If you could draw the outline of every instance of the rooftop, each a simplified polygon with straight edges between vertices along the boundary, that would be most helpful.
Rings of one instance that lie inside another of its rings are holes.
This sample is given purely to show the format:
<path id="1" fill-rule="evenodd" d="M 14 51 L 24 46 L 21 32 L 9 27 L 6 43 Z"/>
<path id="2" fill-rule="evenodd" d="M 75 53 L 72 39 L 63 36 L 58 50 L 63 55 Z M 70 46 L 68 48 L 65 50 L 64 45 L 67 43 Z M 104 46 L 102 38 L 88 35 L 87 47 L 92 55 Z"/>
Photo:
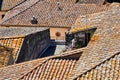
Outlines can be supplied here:
<path id="1" fill-rule="evenodd" d="M 23 41 L 24 41 L 24 37 L 9 37 L 5 38 L 0 38 L 0 44 L 7 47 L 12 49 L 13 51 L 12 50 L 12 55 L 14 62 L 15 62 L 18 56 L 18 54 L 22 45 Z"/>
<path id="2" fill-rule="evenodd" d="M 11 52 L 11 49 L 4 46 L 0 45 L 0 68 L 5 66 L 8 65 L 9 60 Z"/>
<path id="3" fill-rule="evenodd" d="M 26 0 L 2 0 L 4 1 L 0 0 L 2 1 L 1 10 L 3 11 L 7 11 L 11 9 L 25 1 Z"/>
<path id="4" fill-rule="evenodd" d="M 6 67 L 0 68 L 0 78 L 1 80 L 10 79 L 14 79 L 18 78 L 26 73 L 35 67 L 39 65 L 45 61 L 46 59 L 47 61 L 47 58 L 43 58 L 45 59 L 35 60 L 31 61 L 18 64 L 13 65 Z"/>
<path id="5" fill-rule="evenodd" d="M 47 75 L 51 74 L 49 75 L 52 75 L 47 77 L 55 78 L 55 74 L 59 77 L 58 78 L 65 79 L 70 72 L 71 74 L 71 71 L 74 67 L 76 62 L 80 56 L 80 54 L 84 51 L 84 47 L 83 49 L 78 49 L 77 51 L 75 50 L 66 52 L 65 54 L 61 54 L 52 56 L 39 59 L 30 61 L 17 64 L 11 66 L 3 67 L 5 68 L 0 68 L 0 78 L 1 80 L 8 79 L 25 79 L 25 78 L 27 79 L 34 78 L 34 80 L 37 75 L 40 76 L 38 73 L 40 73 L 41 69 L 43 70 L 43 77 L 41 76 L 43 80 L 45 76 L 46 77 L 48 76 L 46 75 L 45 75 L 47 71 L 48 73 L 49 70 L 49 74 Z M 61 74 L 56 74 L 58 72 L 63 73 Z M 59 70 L 59 69 L 61 65 L 61 69 Z M 58 71 L 54 71 L 57 69 Z M 79 51 L 79 55 L 78 53 Z M 67 72 L 66 70 L 67 68 Z M 13 71 L 14 69 L 14 73 Z M 52 70 L 52 74 L 51 72 Z M 70 66 L 67 66 L 68 65 Z M 46 69 L 47 67 L 47 70 Z M 30 75 L 32 76 L 29 76 Z M 63 76 L 60 76 L 61 75 Z"/>
<path id="6" fill-rule="evenodd" d="M 36 0 L 34 1 L 37 1 L 33 4 L 29 5 L 29 7 L 25 8 L 24 8 L 21 10 L 18 9 L 18 11 L 16 10 L 12 10 L 8 12 L 3 20 L 2 24 L 5 25 L 32 25 L 34 24 L 31 24 L 31 20 L 33 17 L 33 15 L 36 19 L 38 23 L 34 25 L 39 26 L 53 26 L 66 27 L 70 27 L 75 21 L 79 15 L 90 14 L 99 12 L 108 10 L 109 8 L 109 6 L 103 5 L 100 6 L 95 4 L 80 4 L 78 3 L 74 4 L 72 0 L 59 0 L 61 1 L 53 0 L 43 0 L 45 1 L 39 0 L 40 1 Z M 11 15 L 11 11 L 13 14 L 15 15 Z M 25 4 L 23 3 L 23 5 L 27 5 Z M 22 5 L 22 4 L 18 6 L 18 7 Z"/>
<path id="7" fill-rule="evenodd" d="M 90 20 L 88 22 L 90 26 L 96 27 L 97 29 L 89 43 L 86 50 L 84 51 L 82 56 L 80 58 L 78 62 L 78 64 L 75 69 L 74 69 L 76 73 L 76 75 L 74 75 L 75 73 L 73 75 L 75 76 L 84 74 L 85 72 L 89 72 L 89 70 L 93 69 L 95 67 L 100 64 L 102 64 L 102 63 L 110 58 L 120 52 L 119 46 L 120 47 L 119 43 L 120 39 L 119 34 L 120 36 L 120 27 L 119 29 L 120 21 L 120 6 L 119 2 L 117 5 L 117 3 L 113 3 L 113 8 L 112 6 L 111 10 L 105 12 L 93 14 L 94 15 L 85 15 L 90 17 L 85 18 L 85 16 L 81 16 L 83 17 L 79 20 L 81 20 L 85 19 Z M 82 21 L 83 22 L 79 21 L 79 22 L 83 23 L 82 22 L 86 24 L 86 22 Z M 84 27 L 86 27 L 85 25 Z M 86 29 L 88 29 L 87 27 Z"/>
<path id="8" fill-rule="evenodd" d="M 114 3 L 109 7 L 112 8 L 108 10 L 103 12 L 85 15 L 78 17 L 78 18 L 75 24 L 72 29 L 78 29 L 76 32 L 80 32 L 78 31 L 89 29 L 89 25 L 91 29 L 92 28 L 97 28 L 93 36 L 85 49 L 82 50 L 80 49 L 75 50 L 67 52 L 68 54 L 63 53 L 63 54 L 47 57 L 40 59 L 14 65 L 3 68 L 0 69 L 0 78 L 1 80 L 8 79 L 18 79 L 22 80 L 27 79 L 44 79 L 42 80 L 49 79 L 59 79 L 63 80 L 64 79 L 71 80 L 90 79 L 92 80 L 101 79 L 105 80 L 103 79 L 109 80 L 109 79 L 113 80 L 114 79 L 116 80 L 120 78 L 119 74 L 120 72 L 120 68 L 119 70 L 120 64 L 119 65 L 120 55 L 120 27 L 119 29 L 120 21 L 120 4 L 118 3 Z M 29 67 L 30 64 L 35 62 L 36 63 Z M 83 28 L 79 29 L 77 28 L 81 27 Z M 14 72 L 12 71 L 15 70 Z"/>
<path id="9" fill-rule="evenodd" d="M 77 2 L 83 4 L 81 3 L 86 4 L 96 4 L 103 5 L 105 1 L 106 0 L 73 0 L 76 1 L 77 4 Z"/>

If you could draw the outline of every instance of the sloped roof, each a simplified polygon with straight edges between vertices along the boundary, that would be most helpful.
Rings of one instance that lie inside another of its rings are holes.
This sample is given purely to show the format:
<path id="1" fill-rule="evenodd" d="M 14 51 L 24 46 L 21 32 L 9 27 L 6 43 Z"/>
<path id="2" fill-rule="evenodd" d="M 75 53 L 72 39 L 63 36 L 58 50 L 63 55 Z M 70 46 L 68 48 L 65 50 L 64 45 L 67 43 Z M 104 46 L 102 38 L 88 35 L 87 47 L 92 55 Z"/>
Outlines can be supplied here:
<path id="1" fill-rule="evenodd" d="M 26 36 L 30 34 L 32 34 L 38 32 L 43 31 L 49 28 L 45 27 L 41 28 L 43 27 L 0 27 L 0 36 L 3 37 L 16 36 Z"/>
<path id="2" fill-rule="evenodd" d="M 23 3 L 15 7 L 7 12 L 4 18 L 4 20 L 5 20 L 12 17 L 13 16 L 23 11 L 28 8 L 32 5 L 39 1 L 40 0 L 25 0 Z"/>
<path id="3" fill-rule="evenodd" d="M 117 53 L 117 54 L 103 62 L 95 67 L 89 71 L 83 74 L 76 78 L 78 80 L 85 80 L 83 79 L 87 80 L 85 79 L 92 80 L 100 80 L 98 79 L 103 80 L 119 80 L 120 78 L 120 60 L 119 62 L 120 58 L 120 53 Z"/>
<path id="4" fill-rule="evenodd" d="M 57 79 L 64 80 L 62 79 L 67 79 L 68 76 L 70 72 L 71 72 L 75 65 L 76 61 L 75 59 L 50 59 L 50 60 L 41 65 L 37 67 L 33 70 L 21 78 L 20 80 L 31 79 L 37 80 L 40 79 L 40 80 L 44 79 L 42 80 L 47 79 L 52 79 L 50 80 L 54 79 L 59 80 Z"/>
<path id="5" fill-rule="evenodd" d="M 70 33 L 73 33 L 81 31 L 88 29 L 94 28 L 98 27 L 103 26 L 102 21 L 108 21 L 106 20 L 110 17 L 108 16 L 107 15 L 106 11 L 104 11 L 102 12 L 92 14 L 82 15 L 84 16 L 79 16 L 76 20 L 75 24 L 73 24 L 71 28 Z M 113 8 L 117 9 L 115 8 L 118 7 L 119 7 L 119 3 L 113 3 L 108 7 L 111 8 L 112 8 L 113 12 L 115 12 Z M 108 11 L 112 11 L 110 10 L 112 9 L 108 10 Z M 111 12 L 110 16 L 112 14 Z M 104 16 L 106 17 L 103 17 Z"/>
<path id="6" fill-rule="evenodd" d="M 11 10 L 9 9 L 13 8 L 18 5 L 25 1 L 26 0 L 3 0 L 1 8 L 1 10 L 6 11 L 7 10 Z"/>
<path id="7" fill-rule="evenodd" d="M 3 67 L 5 68 L 0 68 L 0 78 L 1 80 L 8 79 L 16 79 L 14 80 L 22 79 L 24 80 L 25 78 L 28 79 L 35 79 L 35 76 L 37 80 L 38 76 L 40 79 L 40 76 L 45 77 L 47 77 L 46 74 L 47 76 L 48 71 L 49 73 L 48 75 L 50 74 L 52 76 L 48 76 L 49 77 L 51 77 L 55 79 L 56 78 L 55 73 L 59 79 L 61 76 L 62 80 L 64 77 L 64 79 L 68 77 L 69 73 L 71 73 L 72 70 L 75 65 L 76 62 L 81 55 L 84 49 L 84 48 L 82 49 L 77 49 L 77 51 L 73 50 L 74 51 L 69 51 L 64 54 L 61 54 L 52 56 L 39 59 L 30 61 L 17 64 L 11 66 Z M 41 72 L 43 74 L 39 75 L 41 74 L 37 74 Z M 15 70 L 13 73 L 14 68 Z M 56 73 L 59 72 L 59 74 Z M 43 77 L 42 79 L 44 79 Z M 56 71 L 57 70 L 59 71 Z"/>
<path id="8" fill-rule="evenodd" d="M 113 77 L 116 78 L 115 76 L 117 76 L 119 72 L 118 64 L 120 66 L 119 62 L 117 61 L 120 58 L 118 53 L 120 52 L 120 27 L 119 29 L 120 21 L 120 4 L 114 4 L 111 10 L 101 13 L 95 15 L 97 16 L 94 16 L 93 21 L 95 21 L 97 17 L 98 20 L 96 24 L 102 24 L 100 25 L 96 25 L 97 29 L 91 40 L 83 52 L 84 53 L 77 52 L 77 54 L 81 54 L 82 55 L 77 56 L 77 59 L 79 56 L 79 59 L 76 63 L 73 69 L 69 74 L 67 78 L 67 80 L 72 80 L 77 78 L 79 79 L 78 77 L 82 76 L 87 77 L 85 76 L 89 77 L 89 76 L 85 74 L 89 73 L 92 74 L 93 76 L 93 71 L 90 70 L 96 70 L 96 66 L 98 66 L 97 70 L 99 70 L 97 75 L 98 75 L 97 78 L 100 79 L 99 77 L 106 76 L 106 75 L 109 76 L 109 78 L 114 79 L 110 76 L 114 76 Z M 38 77 L 36 77 L 37 75 L 39 76 L 44 75 L 43 77 L 45 77 L 41 79 L 45 80 L 47 76 L 44 76 L 47 75 L 50 77 L 49 74 L 47 74 L 47 69 L 48 71 L 50 70 L 52 74 L 52 71 L 54 72 L 54 68 L 57 70 L 57 69 L 61 71 L 61 68 L 58 69 L 56 65 L 55 68 L 54 66 L 56 63 L 57 61 L 55 60 L 58 60 L 58 63 L 60 59 L 64 60 L 69 59 L 67 54 L 67 56 L 52 57 L 48 59 L 43 63 L 38 65 L 18 78 L 16 79 L 23 78 L 21 79 L 26 78 L 28 79 L 31 78 L 33 79 Z M 75 54 L 71 54 L 73 55 L 69 58 L 71 59 L 72 57 L 72 60 L 76 59 L 76 58 Z M 39 73 L 40 69 L 38 68 L 43 68 L 42 70 L 46 72 L 40 72 L 43 74 L 39 75 Z M 54 65 L 48 61 L 55 61 L 55 63 Z M 54 79 L 58 78 L 53 76 L 55 76 L 55 73 L 52 77 Z M 63 73 L 64 72 L 64 68 L 62 68 Z M 53 68 L 51 71 L 50 67 L 52 67 Z M 104 69 L 104 68 L 108 68 L 108 70 L 107 69 L 105 70 Z M 107 74 L 104 74 L 104 70 L 106 73 Z M 107 67 L 102 67 L 105 66 L 107 65 Z M 99 19 L 103 19 L 102 21 Z M 109 70 L 111 71 L 107 73 L 108 72 Z M 60 66 L 65 66 L 63 65 L 62 65 Z M 43 70 L 45 69 L 46 67 L 46 70 Z M 103 72 L 99 73 L 101 71 Z M 105 17 L 104 19 L 102 18 Z M 108 74 L 111 73 L 110 75 Z M 65 64 L 67 64 L 66 62 Z M 67 70 L 66 68 L 65 70 Z M 114 72 L 115 70 L 115 74 Z M 62 75 L 61 73 L 60 75 Z M 108 79 L 107 77 L 106 79 Z M 89 21 L 89 18 L 88 19 Z M 106 62 L 107 60 L 107 63 Z M 41 67 L 42 66 L 44 67 Z M 58 72 L 59 74 L 59 71 Z M 1 77 L 2 79 L 2 76 Z"/>
<path id="9" fill-rule="evenodd" d="M 79 4 L 80 3 L 84 3 L 89 4 L 87 3 L 91 4 L 89 3 L 94 4 L 103 4 L 105 0 L 78 0 Z M 76 0 L 76 1 L 77 1 L 77 0 Z"/>
<path id="10" fill-rule="evenodd" d="M 37 66 L 41 64 L 48 59 L 46 58 L 42 58 L 44 59 L 37 60 L 33 60 L 31 61 L 18 64 L 16 64 L 14 65 L 1 68 L 0 69 L 0 80 L 10 79 L 15 80 L 26 73 L 30 70 Z"/>
<path id="11" fill-rule="evenodd" d="M 120 43 L 119 45 L 120 41 L 120 26 L 119 28 L 120 22 L 120 4 L 112 4 L 113 6 L 111 9 L 111 10 L 105 12 L 92 15 L 91 15 L 90 19 L 88 16 L 87 20 L 90 20 L 87 22 L 91 22 L 88 24 L 95 24 L 90 26 L 92 26 L 97 28 L 97 29 L 91 40 L 88 45 L 86 50 L 84 51 L 82 56 L 80 58 L 78 62 L 77 68 L 75 69 L 74 70 L 75 73 L 73 74 L 74 76 L 81 75 L 87 72 L 92 69 L 99 64 L 100 64 L 111 57 L 115 55 L 119 52 L 120 52 Z M 91 20 L 91 18 L 92 16 L 93 17 L 92 19 L 94 20 Z M 73 77 L 71 78 L 72 80 L 73 78 Z M 77 75 L 74 75 L 75 74 Z"/>
<path id="12" fill-rule="evenodd" d="M 24 39 L 24 37 L 10 37 L 6 38 L 0 38 L 0 44 L 4 46 L 6 46 L 12 49 L 13 49 L 12 53 L 14 61 L 17 59 L 19 51 L 23 43 Z"/>
<path id="13" fill-rule="evenodd" d="M 0 45 L 0 68 L 5 66 L 8 65 L 9 60 L 11 52 L 10 49 L 4 46 Z"/>
<path id="14" fill-rule="evenodd" d="M 30 8 L 24 9 L 20 12 L 8 18 L 5 17 L 2 24 L 11 25 L 32 25 L 31 22 L 32 17 L 35 16 L 36 20 L 37 18 L 38 24 L 35 25 L 38 26 L 36 25 L 40 26 L 56 26 L 65 27 L 63 26 L 69 27 L 74 23 L 78 16 L 79 15 L 90 14 L 99 12 L 103 11 L 108 10 L 109 7 L 105 5 L 99 6 L 95 4 L 75 4 L 71 1 L 73 0 L 59 0 L 61 1 L 53 0 L 46 0 L 42 1 L 38 1 L 34 4 L 29 7 Z M 7 13 L 6 16 L 11 14 L 12 13 Z"/>

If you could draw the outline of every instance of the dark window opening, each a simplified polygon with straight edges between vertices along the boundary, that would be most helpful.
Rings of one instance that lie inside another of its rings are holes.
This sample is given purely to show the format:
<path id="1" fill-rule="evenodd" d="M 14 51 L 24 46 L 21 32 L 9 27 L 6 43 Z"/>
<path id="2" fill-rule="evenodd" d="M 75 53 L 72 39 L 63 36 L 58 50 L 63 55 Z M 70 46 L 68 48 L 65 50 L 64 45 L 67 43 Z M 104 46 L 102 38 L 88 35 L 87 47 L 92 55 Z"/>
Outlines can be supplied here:
<path id="1" fill-rule="evenodd" d="M 90 30 L 81 31 L 76 33 L 69 34 L 66 34 L 66 44 L 67 48 L 68 48 L 72 49 L 70 48 L 74 49 L 81 48 L 87 46 L 91 38 L 96 30 L 96 28 L 92 29 L 88 29 Z"/>
<path id="2" fill-rule="evenodd" d="M 84 46 L 88 46 L 87 45 L 89 42 L 91 37 L 91 33 L 87 32 L 85 32 L 85 42 Z"/>

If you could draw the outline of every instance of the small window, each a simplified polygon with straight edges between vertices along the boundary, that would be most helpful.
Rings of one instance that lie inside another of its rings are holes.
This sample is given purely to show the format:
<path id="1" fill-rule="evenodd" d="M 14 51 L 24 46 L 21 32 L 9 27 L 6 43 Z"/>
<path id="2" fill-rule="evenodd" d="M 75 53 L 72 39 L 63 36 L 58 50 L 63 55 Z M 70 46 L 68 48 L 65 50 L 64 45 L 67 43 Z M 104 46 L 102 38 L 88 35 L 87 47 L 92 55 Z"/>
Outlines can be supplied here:
<path id="1" fill-rule="evenodd" d="M 56 35 L 58 37 L 62 36 L 61 35 L 61 33 L 60 32 L 56 32 L 55 36 Z"/>
<path id="2" fill-rule="evenodd" d="M 3 19 L 5 15 L 2 15 L 2 19 Z"/>

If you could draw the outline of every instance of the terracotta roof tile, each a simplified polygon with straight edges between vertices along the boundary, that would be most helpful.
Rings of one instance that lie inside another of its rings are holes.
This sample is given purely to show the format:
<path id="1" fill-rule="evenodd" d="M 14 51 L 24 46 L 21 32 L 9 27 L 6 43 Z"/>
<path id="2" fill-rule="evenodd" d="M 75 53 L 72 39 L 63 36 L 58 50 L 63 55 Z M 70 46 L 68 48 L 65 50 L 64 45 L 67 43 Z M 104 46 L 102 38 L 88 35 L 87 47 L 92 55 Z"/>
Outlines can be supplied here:
<path id="1" fill-rule="evenodd" d="M 0 38 L 0 44 L 4 46 L 6 46 L 12 49 L 13 49 L 12 54 L 14 61 L 17 59 L 19 51 L 21 48 L 24 38 L 25 37 L 13 37 L 9 38 Z"/>
<path id="2" fill-rule="evenodd" d="M 97 16 L 94 16 L 93 21 L 95 21 L 96 19 L 97 23 L 93 23 L 97 26 L 97 29 L 92 40 L 93 41 L 90 41 L 87 47 L 84 51 L 81 56 L 77 56 L 80 57 L 78 61 L 76 63 L 76 59 L 74 59 L 71 57 L 73 59 L 69 59 L 68 56 L 67 56 L 63 58 L 63 56 L 57 57 L 51 57 L 46 60 L 41 64 L 39 64 L 24 74 L 19 77 L 15 77 L 15 73 L 12 73 L 13 69 L 11 69 L 10 73 L 14 74 L 14 77 L 12 76 L 9 77 L 5 76 L 6 75 L 2 76 L 8 72 L 3 73 L 0 71 L 2 75 L 1 78 L 1 80 L 4 79 L 10 79 L 8 78 L 14 79 L 19 79 L 21 76 L 21 79 L 35 79 L 39 78 L 44 80 L 49 78 L 47 77 L 54 79 L 58 78 L 70 80 L 78 77 L 77 78 L 81 76 L 83 77 L 79 79 L 85 80 L 83 79 L 90 79 L 94 80 L 94 78 L 102 79 L 104 80 L 105 78 L 108 79 L 119 79 L 120 74 L 119 65 L 120 67 L 119 63 L 120 53 L 119 55 L 120 49 L 120 28 L 119 29 L 120 21 L 120 5 L 116 5 L 118 6 L 113 6 L 113 8 L 108 11 L 101 13 L 95 15 Z M 71 68 L 71 66 L 68 66 L 74 64 L 73 60 L 74 62 L 75 60 L 75 64 L 74 68 Z M 67 69 L 72 69 L 74 70 L 68 70 L 67 72 Z M 98 23 L 102 24 L 101 25 L 97 24 Z M 61 70 L 61 67 L 65 67 L 63 68 Z M 65 77 L 67 76 L 65 75 L 71 75 L 69 76 Z M 20 71 L 18 70 L 16 69 L 16 71 Z M 102 19 L 104 20 L 99 20 Z M 60 74 L 61 76 L 58 75 Z M 94 41 L 94 45 L 93 43 Z M 77 53 L 79 53 L 78 51 Z M 39 62 L 38 60 L 37 62 Z M 59 67 L 60 65 L 60 69 Z M 70 71 L 70 73 L 68 72 Z M 89 21 L 89 18 L 88 19 Z"/>
<path id="3" fill-rule="evenodd" d="M 116 55 L 116 53 L 120 52 L 120 44 L 119 46 L 120 40 L 120 28 L 118 27 L 120 24 L 120 6 L 119 6 L 120 4 L 112 4 L 113 6 L 111 9 L 111 10 L 101 13 L 97 14 L 92 19 L 94 20 L 90 20 L 91 17 L 86 18 L 90 23 L 93 22 L 92 24 L 96 25 L 97 29 L 93 36 L 93 38 L 89 43 L 86 50 L 84 51 L 82 56 L 80 58 L 78 62 L 78 64 L 74 70 L 75 73 L 73 73 L 73 74 L 74 76 L 79 75 L 81 75 L 95 67 L 97 65 L 103 62 L 109 58 L 114 55 Z M 76 75 L 74 75 L 74 74 L 76 73 Z M 95 37 L 96 35 L 96 39 Z M 95 39 L 97 40 L 94 40 Z"/>
<path id="4" fill-rule="evenodd" d="M 18 64 L 16 64 L 14 65 L 1 68 L 0 69 L 0 80 L 10 79 L 15 80 L 26 73 L 30 70 L 38 65 L 43 63 L 43 62 L 47 60 L 47 58 L 42 58 L 44 59 L 34 60 L 31 61 Z"/>
<path id="5" fill-rule="evenodd" d="M 5 66 L 8 65 L 9 60 L 11 52 L 10 49 L 4 46 L 0 45 L 0 68 Z"/>
<path id="6" fill-rule="evenodd" d="M 120 78 L 120 74 L 119 76 L 120 72 L 120 67 L 119 69 L 120 65 L 120 61 L 119 63 L 120 57 L 120 53 L 112 57 L 104 62 L 103 62 L 94 68 L 87 72 L 83 74 L 79 77 L 76 79 L 79 80 L 83 79 L 84 80 L 84 79 L 93 80 L 100 80 L 98 79 L 103 80 L 119 80 Z"/>
<path id="7" fill-rule="evenodd" d="M 8 11 L 5 16 L 4 19 L 5 21 L 8 17 L 9 18 L 15 15 L 28 8 L 32 5 L 34 4 L 39 0 L 23 0 L 25 1 L 21 4 Z M 8 14 L 8 15 L 7 16 L 7 14 Z"/>
<path id="8" fill-rule="evenodd" d="M 35 3 L 35 4 L 28 8 L 15 15 L 10 17 L 9 19 L 7 18 L 6 17 L 4 21 L 3 19 L 3 24 L 14 25 L 32 25 L 31 22 L 30 23 L 32 17 L 35 16 L 38 22 L 37 26 L 38 25 L 40 25 L 38 24 L 45 26 L 66 26 L 70 27 L 75 21 L 77 19 L 78 15 L 90 14 L 99 12 L 103 11 L 108 10 L 109 7 L 105 5 L 104 6 L 100 6 L 93 4 L 87 4 L 89 5 L 81 4 L 75 4 L 71 1 L 67 0 L 62 0 L 58 2 L 57 0 L 46 0 L 42 1 L 39 1 Z M 10 13 L 6 14 L 9 15 L 9 14 Z"/>
<path id="9" fill-rule="evenodd" d="M 101 23 L 103 22 L 101 21 L 104 21 L 110 18 L 109 17 L 108 15 L 107 17 L 107 13 L 105 17 L 101 17 L 103 16 L 105 16 L 103 15 L 107 12 L 105 11 L 101 12 L 92 14 L 82 15 L 84 16 L 79 16 L 76 20 L 75 24 L 73 24 L 71 30 L 70 31 L 71 33 L 74 32 L 82 31 L 88 29 L 94 28 L 97 27 L 105 25 Z M 112 8 L 112 11 L 116 12 L 113 10 L 117 8 L 115 7 L 119 7 L 119 3 L 114 3 L 110 5 L 109 8 L 111 8 L 107 11 L 111 11 Z"/>
<path id="10" fill-rule="evenodd" d="M 72 68 L 73 69 L 81 54 L 82 54 L 80 49 L 79 48 L 79 52 L 74 52 L 74 50 L 72 55 L 72 53 L 68 54 L 63 54 L 47 57 L 39 59 L 26 62 L 25 62 L 18 64 L 17 64 L 10 66 L 5 67 L 0 69 L 0 78 L 1 80 L 8 79 L 14 79 L 12 80 L 16 79 L 14 80 L 23 79 L 21 80 L 28 79 L 43 79 L 43 80 L 47 78 L 47 79 L 51 78 L 52 79 L 67 79 L 69 74 L 72 72 Z M 13 73 L 14 68 L 15 70 Z"/>
<path id="11" fill-rule="evenodd" d="M 58 79 L 56 80 L 61 79 L 59 80 L 67 79 L 67 78 L 69 74 L 73 68 L 76 62 L 76 60 L 68 59 L 51 59 L 49 60 L 43 64 L 37 67 L 29 73 L 21 78 L 20 80 L 31 79 L 38 80 L 39 79 L 43 80 L 48 79 Z"/>
<path id="12" fill-rule="evenodd" d="M 9 10 L 12 8 L 13 8 L 18 5 L 25 1 L 26 0 L 3 0 L 2 5 L 1 11 L 2 10 L 6 10 L 4 11 Z"/>

